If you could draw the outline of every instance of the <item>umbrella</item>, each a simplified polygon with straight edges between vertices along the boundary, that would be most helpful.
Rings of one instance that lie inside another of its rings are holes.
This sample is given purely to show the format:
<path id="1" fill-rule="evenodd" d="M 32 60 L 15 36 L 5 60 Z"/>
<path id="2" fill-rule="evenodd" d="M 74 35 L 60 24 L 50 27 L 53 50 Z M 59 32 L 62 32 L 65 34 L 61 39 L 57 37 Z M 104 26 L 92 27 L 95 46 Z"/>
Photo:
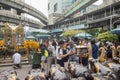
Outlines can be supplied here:
<path id="1" fill-rule="evenodd" d="M 44 34 L 37 34 L 36 37 L 50 37 L 50 35 Z"/>
<path id="2" fill-rule="evenodd" d="M 62 37 L 63 35 L 63 33 L 58 36 Z"/>
<path id="3" fill-rule="evenodd" d="M 51 33 L 49 31 L 42 29 L 32 29 L 34 30 L 29 30 L 30 33 L 37 33 L 35 34 L 44 33 Z"/>
<path id="4" fill-rule="evenodd" d="M 28 36 L 25 38 L 30 39 L 35 39 L 35 37 L 33 36 Z"/>
<path id="5" fill-rule="evenodd" d="M 81 39 L 86 38 L 91 39 L 92 37 L 92 35 L 87 33 L 79 33 L 74 36 L 77 37 Z"/>
<path id="6" fill-rule="evenodd" d="M 114 34 L 120 34 L 120 28 L 116 28 L 110 31 L 110 32 Z"/>

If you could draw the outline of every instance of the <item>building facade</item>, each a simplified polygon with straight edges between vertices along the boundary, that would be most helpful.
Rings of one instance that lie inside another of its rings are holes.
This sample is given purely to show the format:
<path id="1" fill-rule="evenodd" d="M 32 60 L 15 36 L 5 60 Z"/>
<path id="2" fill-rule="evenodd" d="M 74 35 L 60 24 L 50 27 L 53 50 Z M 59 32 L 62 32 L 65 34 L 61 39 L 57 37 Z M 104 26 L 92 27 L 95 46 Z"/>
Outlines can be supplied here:
<path id="1" fill-rule="evenodd" d="M 59 17 L 62 17 L 62 15 L 64 11 L 65 10 L 75 2 L 77 0 L 48 0 L 48 10 L 49 20 L 49 24 L 53 24 L 55 20 Z M 60 16 L 60 14 L 61 14 L 61 15 Z"/>
<path id="2" fill-rule="evenodd" d="M 48 0 L 48 14 L 55 13 L 61 13 L 75 2 L 77 0 Z"/>

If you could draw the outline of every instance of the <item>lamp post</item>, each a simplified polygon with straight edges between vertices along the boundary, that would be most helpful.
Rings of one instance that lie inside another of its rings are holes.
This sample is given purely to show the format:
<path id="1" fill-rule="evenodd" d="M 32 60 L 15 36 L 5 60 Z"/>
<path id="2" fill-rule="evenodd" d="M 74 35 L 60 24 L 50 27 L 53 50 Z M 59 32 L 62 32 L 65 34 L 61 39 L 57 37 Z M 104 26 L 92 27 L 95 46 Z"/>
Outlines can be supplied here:
<path id="1" fill-rule="evenodd" d="M 111 7 L 111 3 L 110 5 L 110 30 L 112 30 L 112 14 Z"/>

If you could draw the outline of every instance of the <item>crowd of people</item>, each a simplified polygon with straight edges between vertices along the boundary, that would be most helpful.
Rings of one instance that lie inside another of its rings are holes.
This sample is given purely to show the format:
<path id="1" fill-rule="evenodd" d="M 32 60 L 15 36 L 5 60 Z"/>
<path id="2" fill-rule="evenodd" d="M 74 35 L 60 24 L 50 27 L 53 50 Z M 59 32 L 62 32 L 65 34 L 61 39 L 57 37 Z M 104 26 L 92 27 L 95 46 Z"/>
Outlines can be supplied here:
<path id="1" fill-rule="evenodd" d="M 100 77 L 97 73 L 94 75 L 94 74 L 95 72 L 100 72 L 100 70 L 104 70 L 106 71 L 101 71 L 101 74 L 102 78 L 105 75 L 102 75 L 102 74 L 106 74 L 109 70 L 110 71 L 112 76 L 114 74 L 118 77 L 120 77 L 119 75 L 117 75 L 112 71 L 108 69 L 109 68 L 111 68 L 111 69 L 115 68 L 117 74 L 118 72 L 119 74 L 119 70 L 118 68 L 120 65 L 114 62 L 113 61 L 114 58 L 119 58 L 120 56 L 120 45 L 118 45 L 112 41 L 108 41 L 104 42 L 104 43 L 99 40 L 90 40 L 86 38 L 82 39 L 79 39 L 76 41 L 69 39 L 71 40 L 66 39 L 66 40 L 63 39 L 59 40 L 53 39 L 45 41 L 40 44 L 39 49 L 31 49 L 29 52 L 31 57 L 30 62 L 32 66 L 32 67 L 31 71 L 35 72 L 34 69 L 37 72 L 35 76 L 34 74 L 35 79 L 33 80 L 37 80 L 38 74 L 40 73 L 39 77 L 43 77 L 44 79 L 45 80 L 48 78 L 49 78 L 52 80 L 54 80 L 62 78 L 68 78 L 67 74 L 68 75 L 71 74 L 71 78 L 78 78 L 82 77 L 86 78 L 85 80 L 94 80 L 93 77 L 94 77 L 94 79 L 96 74 L 98 78 Z M 22 55 L 17 51 L 15 51 L 12 57 L 13 59 L 13 64 L 14 62 L 13 68 L 21 68 L 21 61 Z M 104 66 L 102 63 L 107 62 L 105 61 L 109 61 L 110 62 L 108 66 L 108 68 Z M 33 74 L 31 73 L 30 75 L 29 73 L 25 80 L 29 80 Z M 112 79 L 105 79 L 108 80 L 112 80 L 115 78 L 110 78 Z M 60 79 L 63 80 L 72 80 L 70 79 Z M 106 76 L 109 76 L 109 72 L 108 75 Z M 117 80 L 117 79 L 118 78 L 114 79 Z M 60 75 L 57 74 L 59 73 Z M 84 75 L 87 74 L 89 75 Z M 112 66 L 112 68 L 110 67 Z M 92 73 L 93 75 L 91 75 Z M 98 62 L 95 62 L 96 61 Z M 91 72 L 92 71 L 94 72 Z M 43 74 L 45 75 L 42 75 Z M 82 76 L 81 75 L 82 73 Z M 62 76 L 63 75 L 65 76 Z M 60 77 L 61 76 L 63 77 Z M 90 78 L 91 76 L 91 79 Z"/>
<path id="2" fill-rule="evenodd" d="M 33 68 L 38 68 L 40 67 L 44 69 L 46 66 L 47 60 L 48 62 L 48 57 L 52 57 L 53 61 L 52 59 L 52 64 L 58 64 L 63 67 L 67 66 L 67 62 L 74 61 L 83 65 L 84 66 L 88 66 L 88 64 L 89 60 L 94 59 L 99 60 L 97 61 L 103 62 L 107 60 L 109 60 L 109 61 L 118 56 L 119 58 L 120 56 L 120 48 L 119 44 L 118 47 L 114 42 L 108 41 L 107 41 L 104 43 L 99 40 L 90 40 L 86 38 L 84 39 L 75 41 L 71 40 L 52 40 L 44 41 L 40 46 L 41 52 L 37 50 L 33 50 L 31 54 L 33 54 L 32 67 Z M 46 55 L 47 53 L 47 57 Z M 38 54 L 35 54 L 36 53 Z"/>

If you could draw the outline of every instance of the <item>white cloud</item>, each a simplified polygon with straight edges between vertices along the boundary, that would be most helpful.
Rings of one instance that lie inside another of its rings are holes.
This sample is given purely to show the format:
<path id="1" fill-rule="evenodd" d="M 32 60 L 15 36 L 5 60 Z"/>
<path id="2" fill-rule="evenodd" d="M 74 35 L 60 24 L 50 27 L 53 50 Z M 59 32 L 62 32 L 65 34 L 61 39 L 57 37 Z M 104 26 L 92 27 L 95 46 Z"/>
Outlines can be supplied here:
<path id="1" fill-rule="evenodd" d="M 48 4 L 48 0 L 26 0 L 24 1 L 37 9 L 47 16 L 48 16 L 48 6 L 47 8 Z"/>
<path id="2" fill-rule="evenodd" d="M 103 3 L 103 0 L 99 0 L 94 3 L 95 5 L 99 5 Z"/>

